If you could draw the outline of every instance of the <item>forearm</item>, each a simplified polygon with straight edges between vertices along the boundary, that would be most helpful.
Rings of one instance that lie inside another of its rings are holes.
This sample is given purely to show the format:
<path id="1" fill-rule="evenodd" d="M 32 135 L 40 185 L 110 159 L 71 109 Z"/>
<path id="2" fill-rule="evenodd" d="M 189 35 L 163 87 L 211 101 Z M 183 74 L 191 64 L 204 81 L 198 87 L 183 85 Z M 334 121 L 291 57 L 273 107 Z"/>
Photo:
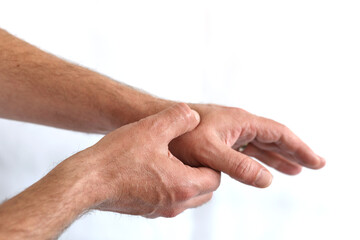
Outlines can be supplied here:
<path id="1" fill-rule="evenodd" d="M 114 81 L 107 77 L 77 65 L 72 64 L 45 52 L 15 37 L 0 29 L 0 117 L 11 119 L 36 123 L 57 127 L 87 132 L 106 133 L 125 124 L 129 123 L 158 112 L 170 105 L 170 103 Z"/>
<path id="2" fill-rule="evenodd" d="M 20 194 L 0 205 L 0 239 L 54 239 L 77 218 L 96 202 L 92 195 L 91 188 L 95 187 L 90 185 L 95 180 L 90 171 L 85 175 L 80 174 L 73 169 L 68 167 L 65 160 L 46 176 Z M 76 154 L 73 158 L 80 154 Z"/>
<path id="3" fill-rule="evenodd" d="M 38 182 L 17 196 L 0 205 L 0 239 L 54 239 L 79 216 L 90 209 L 95 209 L 142 216 L 152 218 L 161 216 L 168 217 L 173 217 L 182 212 L 187 208 L 200 206 L 211 199 L 212 192 L 216 190 L 220 183 L 220 173 L 207 168 L 193 168 L 186 166 L 168 151 L 168 145 L 171 140 L 193 130 L 200 122 L 198 114 L 190 109 L 186 104 L 178 104 L 161 112 L 111 132 L 93 146 L 65 160 Z"/>

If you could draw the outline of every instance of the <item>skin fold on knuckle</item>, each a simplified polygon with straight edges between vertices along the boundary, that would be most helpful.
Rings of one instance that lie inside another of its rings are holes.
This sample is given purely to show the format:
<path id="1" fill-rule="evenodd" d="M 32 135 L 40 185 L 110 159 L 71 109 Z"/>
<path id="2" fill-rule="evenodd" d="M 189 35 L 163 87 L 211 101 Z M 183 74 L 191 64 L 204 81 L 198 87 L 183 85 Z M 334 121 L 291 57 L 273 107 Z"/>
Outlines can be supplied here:
<path id="1" fill-rule="evenodd" d="M 180 185 L 175 188 L 174 189 L 174 198 L 175 202 L 183 202 L 188 200 L 194 197 L 197 193 L 196 189 L 192 186 L 188 185 Z"/>
<path id="2" fill-rule="evenodd" d="M 236 161 L 235 161 L 232 172 L 232 177 L 242 182 L 247 184 L 251 184 L 255 180 L 256 176 L 256 170 L 251 162 L 253 160 L 248 159 L 248 158 L 244 156 Z"/>

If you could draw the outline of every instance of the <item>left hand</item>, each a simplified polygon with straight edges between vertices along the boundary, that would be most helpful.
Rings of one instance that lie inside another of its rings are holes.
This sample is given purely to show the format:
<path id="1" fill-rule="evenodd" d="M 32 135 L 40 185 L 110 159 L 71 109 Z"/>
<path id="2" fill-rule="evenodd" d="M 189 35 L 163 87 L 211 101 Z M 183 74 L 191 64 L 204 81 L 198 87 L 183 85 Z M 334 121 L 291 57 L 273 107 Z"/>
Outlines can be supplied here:
<path id="1" fill-rule="evenodd" d="M 303 166 L 314 169 L 319 169 L 325 165 L 325 160 L 317 155 L 289 129 L 285 126 L 272 120 L 254 115 L 242 109 L 206 104 L 193 104 L 189 106 L 201 115 L 201 121 L 198 127 L 193 131 L 173 140 L 170 144 L 170 149 L 173 154 L 187 164 L 191 166 L 207 166 L 219 171 L 225 172 L 235 179 L 241 182 L 258 187 L 266 187 L 271 184 L 272 176 L 266 168 L 256 161 L 250 158 L 249 156 L 253 157 L 274 168 L 281 172 L 292 175 L 298 174 L 301 170 Z M 236 151 L 240 146 L 248 145 L 243 152 Z"/>

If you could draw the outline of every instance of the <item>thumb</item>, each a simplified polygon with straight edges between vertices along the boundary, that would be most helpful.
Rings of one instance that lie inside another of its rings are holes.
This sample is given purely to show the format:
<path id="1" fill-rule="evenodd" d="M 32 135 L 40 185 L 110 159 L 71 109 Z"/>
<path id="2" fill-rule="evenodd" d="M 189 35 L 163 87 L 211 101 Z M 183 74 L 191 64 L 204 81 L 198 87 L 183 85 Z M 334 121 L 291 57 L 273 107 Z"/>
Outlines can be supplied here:
<path id="1" fill-rule="evenodd" d="M 157 135 L 168 143 L 173 139 L 179 136 L 196 128 L 200 121 L 200 117 L 198 113 L 190 108 L 187 104 L 183 103 L 178 103 L 158 113 L 147 118 L 151 125 L 150 127 L 153 131 Z"/>

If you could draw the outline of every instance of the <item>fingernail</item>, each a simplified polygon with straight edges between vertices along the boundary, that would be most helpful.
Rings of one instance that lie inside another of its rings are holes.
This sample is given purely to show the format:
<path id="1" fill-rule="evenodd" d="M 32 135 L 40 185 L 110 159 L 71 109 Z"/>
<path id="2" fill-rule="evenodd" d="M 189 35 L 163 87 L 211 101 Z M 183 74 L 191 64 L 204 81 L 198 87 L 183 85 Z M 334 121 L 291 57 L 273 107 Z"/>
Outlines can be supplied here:
<path id="1" fill-rule="evenodd" d="M 199 113 L 194 110 L 192 110 L 193 114 L 198 122 L 199 120 L 200 122 L 200 117 Z"/>
<path id="2" fill-rule="evenodd" d="M 272 181 L 273 175 L 272 177 L 271 173 L 263 169 L 261 169 L 257 176 L 257 177 L 254 183 L 256 187 L 264 188 L 270 185 Z"/>
<path id="3" fill-rule="evenodd" d="M 320 166 L 324 166 L 326 163 L 326 161 L 323 157 L 319 156 L 318 157 L 318 158 L 320 162 Z"/>

